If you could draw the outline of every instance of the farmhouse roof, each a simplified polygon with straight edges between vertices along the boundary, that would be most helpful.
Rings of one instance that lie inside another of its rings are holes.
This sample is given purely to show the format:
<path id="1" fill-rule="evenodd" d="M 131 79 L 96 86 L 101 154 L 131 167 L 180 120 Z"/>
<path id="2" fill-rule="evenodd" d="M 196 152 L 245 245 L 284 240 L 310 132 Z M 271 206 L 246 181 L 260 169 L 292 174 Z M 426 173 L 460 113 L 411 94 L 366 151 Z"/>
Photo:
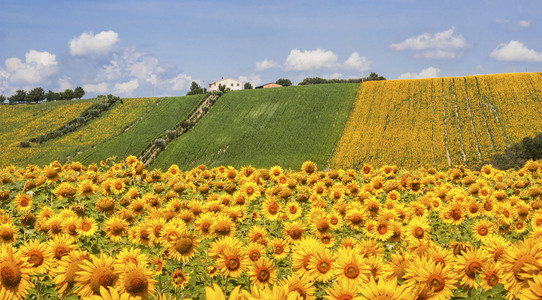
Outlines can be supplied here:
<path id="1" fill-rule="evenodd" d="M 235 81 L 241 83 L 241 81 L 231 78 L 222 78 L 222 79 L 209 83 L 211 84 L 216 83 L 228 80 Z"/>

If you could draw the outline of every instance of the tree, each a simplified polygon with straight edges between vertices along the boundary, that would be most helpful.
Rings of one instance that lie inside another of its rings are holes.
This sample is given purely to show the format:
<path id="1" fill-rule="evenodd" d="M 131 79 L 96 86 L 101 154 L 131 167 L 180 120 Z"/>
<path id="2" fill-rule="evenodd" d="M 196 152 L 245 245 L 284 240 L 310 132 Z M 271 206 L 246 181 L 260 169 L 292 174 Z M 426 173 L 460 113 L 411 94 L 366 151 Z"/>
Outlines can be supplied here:
<path id="1" fill-rule="evenodd" d="M 45 96 L 45 97 L 47 100 L 48 101 L 53 101 L 58 99 L 58 94 L 50 90 L 49 90 Z"/>
<path id="2" fill-rule="evenodd" d="M 70 89 L 66 89 L 62 94 L 61 98 L 63 99 L 61 100 L 72 100 L 74 97 L 74 91 Z"/>
<path id="3" fill-rule="evenodd" d="M 249 89 L 253 89 L 253 88 L 250 82 L 246 82 L 244 85 L 244 88 L 245 90 Z"/>
<path id="4" fill-rule="evenodd" d="M 282 79 L 278 79 L 275 83 L 283 86 L 291 86 L 292 84 L 292 82 L 288 79 L 280 78 Z"/>
<path id="5" fill-rule="evenodd" d="M 10 104 L 13 104 L 19 102 L 24 102 L 25 100 L 26 95 L 26 91 L 22 90 L 17 90 L 16 93 L 8 98 Z"/>
<path id="6" fill-rule="evenodd" d="M 3 103 L 6 99 L 6 97 L 2 94 L 0 94 L 0 103 Z"/>
<path id="7" fill-rule="evenodd" d="M 193 81 L 192 81 L 190 89 L 190 91 L 193 91 L 201 89 L 201 87 L 197 82 Z"/>
<path id="8" fill-rule="evenodd" d="M 85 95 L 85 91 L 84 90 L 81 86 L 77 86 L 74 90 L 74 98 L 80 99 Z"/>
<path id="9" fill-rule="evenodd" d="M 45 99 L 45 92 L 43 88 L 39 87 L 33 89 L 29 92 L 26 94 L 25 101 L 28 102 L 39 102 Z"/>

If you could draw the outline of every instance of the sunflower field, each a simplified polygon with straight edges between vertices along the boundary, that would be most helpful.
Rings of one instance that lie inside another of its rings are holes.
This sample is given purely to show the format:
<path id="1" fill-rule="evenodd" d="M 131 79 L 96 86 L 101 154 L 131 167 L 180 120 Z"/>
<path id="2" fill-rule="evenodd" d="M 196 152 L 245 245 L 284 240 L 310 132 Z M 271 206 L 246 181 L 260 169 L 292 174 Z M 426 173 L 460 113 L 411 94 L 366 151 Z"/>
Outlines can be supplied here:
<path id="1" fill-rule="evenodd" d="M 515 143 L 520 142 L 524 137 L 536 135 L 542 127 L 542 73 L 513 73 L 488 75 L 410 80 L 398 80 L 372 81 L 361 84 L 356 98 L 356 102 L 332 157 L 330 165 L 334 168 L 359 168 L 366 162 L 379 167 L 392 163 L 404 168 L 433 167 L 444 170 L 458 164 L 475 167 Z"/>
<path id="2" fill-rule="evenodd" d="M 33 164 L 23 168 L 10 166 L 0 169 L 0 299 L 274 299 L 491 299 L 541 299 L 542 288 L 542 162 L 530 161 L 519 171 L 499 171 L 486 164 L 479 172 L 456 166 L 444 172 L 433 168 L 405 170 L 389 165 L 377 169 L 366 163 L 360 170 L 346 169 L 320 171 L 315 163 L 306 160 L 299 171 L 284 169 L 280 166 L 266 168 L 218 166 L 210 169 L 203 165 L 184 171 L 172 164 L 166 171 L 148 170 L 132 155 L 121 161 L 110 159 L 94 164 L 53 162 L 41 168 Z"/>

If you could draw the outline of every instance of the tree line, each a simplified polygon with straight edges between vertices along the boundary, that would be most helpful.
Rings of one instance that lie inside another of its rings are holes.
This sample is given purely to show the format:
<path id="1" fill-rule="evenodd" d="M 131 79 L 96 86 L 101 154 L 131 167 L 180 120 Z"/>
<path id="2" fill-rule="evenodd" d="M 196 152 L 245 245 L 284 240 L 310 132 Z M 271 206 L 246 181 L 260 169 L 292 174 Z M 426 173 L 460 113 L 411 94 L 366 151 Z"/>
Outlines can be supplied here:
<path id="1" fill-rule="evenodd" d="M 64 100 L 81 99 L 85 94 L 84 88 L 78 86 L 74 89 L 67 89 L 62 92 L 54 92 L 50 90 L 46 93 L 44 89 L 40 87 L 35 88 L 29 91 L 22 90 L 18 90 L 11 96 L 6 98 L 4 95 L 0 95 L 0 103 L 2 103 L 7 99 L 9 102 L 9 104 L 26 103 L 35 103 L 40 102 L 44 100 L 50 101 L 59 100 Z"/>
<path id="2" fill-rule="evenodd" d="M 310 78 L 306 78 L 301 82 L 297 85 L 323 84 L 332 83 L 361 83 L 367 81 L 382 80 L 386 80 L 386 78 L 377 74 L 378 73 L 372 72 L 371 72 L 369 76 L 361 78 L 339 79 L 326 79 L 318 77 Z"/>

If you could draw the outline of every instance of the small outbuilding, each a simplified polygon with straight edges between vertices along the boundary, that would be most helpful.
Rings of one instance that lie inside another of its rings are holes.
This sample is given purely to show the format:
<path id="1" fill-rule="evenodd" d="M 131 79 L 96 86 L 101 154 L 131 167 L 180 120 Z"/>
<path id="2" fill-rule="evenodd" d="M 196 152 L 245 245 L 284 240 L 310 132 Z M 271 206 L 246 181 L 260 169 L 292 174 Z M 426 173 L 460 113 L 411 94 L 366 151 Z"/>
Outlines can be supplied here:
<path id="1" fill-rule="evenodd" d="M 219 90 L 219 86 L 221 85 L 225 86 L 226 89 L 235 90 L 242 90 L 243 88 L 243 83 L 240 81 L 236 80 L 232 78 L 223 78 L 223 79 L 213 82 L 209 84 L 209 91 L 217 91 Z"/>
<path id="2" fill-rule="evenodd" d="M 256 89 L 261 88 L 276 88 L 281 87 L 283 86 L 279 84 L 272 82 L 274 83 L 269 83 L 255 87 Z"/>

